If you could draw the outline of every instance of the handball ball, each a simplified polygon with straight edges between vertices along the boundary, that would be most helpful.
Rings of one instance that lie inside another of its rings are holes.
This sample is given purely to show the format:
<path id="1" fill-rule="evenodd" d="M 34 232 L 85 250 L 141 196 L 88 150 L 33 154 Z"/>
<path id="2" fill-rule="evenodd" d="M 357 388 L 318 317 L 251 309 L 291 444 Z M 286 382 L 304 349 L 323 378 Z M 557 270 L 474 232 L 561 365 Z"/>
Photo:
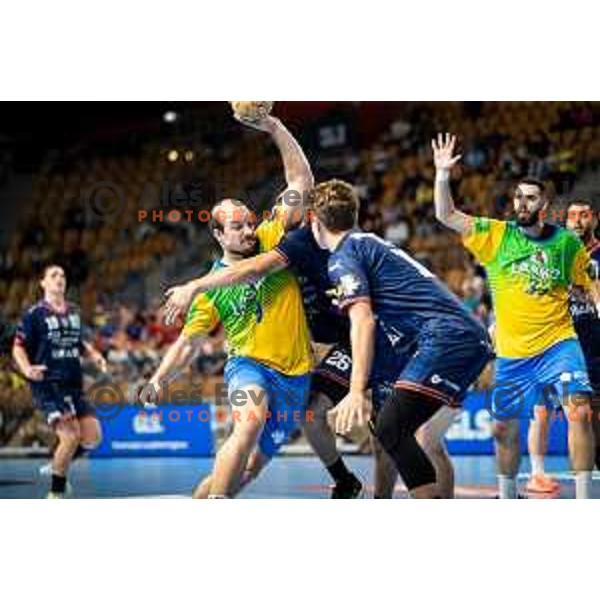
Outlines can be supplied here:
<path id="1" fill-rule="evenodd" d="M 270 114 L 273 107 L 274 102 L 270 101 L 231 101 L 230 103 L 236 116 L 251 121 L 257 121 L 265 117 Z"/>

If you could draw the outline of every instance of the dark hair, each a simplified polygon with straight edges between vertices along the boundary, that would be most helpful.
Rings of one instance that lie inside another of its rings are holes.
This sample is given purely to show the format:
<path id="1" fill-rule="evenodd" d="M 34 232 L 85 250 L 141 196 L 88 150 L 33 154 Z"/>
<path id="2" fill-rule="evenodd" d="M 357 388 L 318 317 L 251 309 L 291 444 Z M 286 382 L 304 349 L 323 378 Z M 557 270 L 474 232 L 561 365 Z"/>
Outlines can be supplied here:
<path id="1" fill-rule="evenodd" d="M 310 207 L 316 216 L 328 230 L 335 233 L 349 230 L 356 226 L 358 218 L 359 206 L 358 194 L 353 186 L 341 180 L 334 179 L 315 186 L 309 195 Z"/>
<path id="2" fill-rule="evenodd" d="M 218 208 L 222 201 L 220 201 L 212 207 L 210 213 L 210 217 L 208 225 L 209 225 L 209 230 L 214 237 L 216 231 L 223 232 L 223 225 L 222 220 L 215 217 L 215 214 Z"/>
<path id="3" fill-rule="evenodd" d="M 541 194 L 544 194 L 546 190 L 546 184 L 541 180 L 537 178 L 533 177 L 525 177 L 519 181 L 518 185 L 524 184 L 537 186 Z"/>
<path id="4" fill-rule="evenodd" d="M 44 279 L 48 271 L 53 268 L 58 268 L 62 269 L 66 276 L 66 272 L 64 267 L 60 264 L 56 262 L 51 262 L 46 264 L 45 264 L 40 271 L 40 279 Z"/>
<path id="5" fill-rule="evenodd" d="M 228 200 L 234 202 L 236 206 L 244 207 L 249 208 L 245 202 L 240 200 L 222 199 L 212 206 L 210 213 L 210 218 L 208 223 L 209 229 L 212 235 L 215 236 L 216 231 L 224 232 L 224 222 L 222 218 L 217 218 L 215 214 L 223 203 Z"/>
<path id="6" fill-rule="evenodd" d="M 573 206 L 585 206 L 593 212 L 594 208 L 592 200 L 583 198 L 581 199 L 574 199 L 569 201 L 566 207 L 568 213 Z"/>

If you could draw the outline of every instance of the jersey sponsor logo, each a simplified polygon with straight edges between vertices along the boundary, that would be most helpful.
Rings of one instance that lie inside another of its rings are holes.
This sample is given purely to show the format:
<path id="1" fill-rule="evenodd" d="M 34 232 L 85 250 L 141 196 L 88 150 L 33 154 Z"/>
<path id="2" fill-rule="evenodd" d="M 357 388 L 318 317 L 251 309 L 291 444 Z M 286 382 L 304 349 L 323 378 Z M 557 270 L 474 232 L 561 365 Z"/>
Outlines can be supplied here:
<path id="1" fill-rule="evenodd" d="M 544 250 L 540 249 L 525 259 L 512 265 L 512 275 L 524 275 L 528 278 L 526 292 L 532 295 L 542 295 L 551 291 L 555 282 L 559 280 L 561 274 L 560 269 L 552 266 L 548 255 Z"/>
<path id="2" fill-rule="evenodd" d="M 48 330 L 51 332 L 54 330 L 58 330 L 60 327 L 60 323 L 57 317 L 55 316 L 50 316 L 45 319 Z"/>
<path id="3" fill-rule="evenodd" d="M 582 287 L 572 287 L 570 291 L 569 302 L 569 310 L 573 318 L 576 318 L 584 316 L 588 316 L 597 317 L 597 313 L 596 308 L 590 297 L 588 295 Z"/>
<path id="4" fill-rule="evenodd" d="M 61 348 L 52 350 L 51 355 L 52 359 L 58 359 L 56 360 L 74 358 L 79 358 L 80 356 L 79 348 L 75 347 L 77 348 L 65 349 Z"/>

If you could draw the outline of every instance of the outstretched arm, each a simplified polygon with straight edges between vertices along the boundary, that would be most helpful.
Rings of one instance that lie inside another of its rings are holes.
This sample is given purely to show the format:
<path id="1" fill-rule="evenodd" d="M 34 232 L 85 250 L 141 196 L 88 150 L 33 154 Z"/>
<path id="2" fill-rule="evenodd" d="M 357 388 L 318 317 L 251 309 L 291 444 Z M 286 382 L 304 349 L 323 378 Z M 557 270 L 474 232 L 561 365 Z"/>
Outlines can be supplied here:
<path id="1" fill-rule="evenodd" d="M 241 122 L 248 126 L 268 133 L 279 149 L 283 162 L 287 187 L 282 197 L 282 201 L 278 210 L 283 212 L 285 229 L 289 230 L 302 221 L 306 210 L 306 194 L 314 185 L 314 179 L 310 165 L 299 143 L 280 120 L 269 115 L 258 121 L 248 121 L 242 118 L 236 117 Z"/>
<path id="2" fill-rule="evenodd" d="M 165 307 L 165 320 L 166 324 L 172 324 L 178 316 L 186 312 L 192 300 L 197 294 L 214 289 L 247 283 L 257 280 L 266 275 L 286 268 L 287 264 L 283 256 L 274 250 L 241 261 L 229 267 L 212 272 L 205 276 L 191 281 L 183 285 L 171 288 L 166 292 L 167 300 Z"/>
<path id="3" fill-rule="evenodd" d="M 176 378 L 185 367 L 190 364 L 198 349 L 201 338 L 188 338 L 182 333 L 164 356 L 159 366 L 142 391 L 141 400 L 146 404 L 150 404 L 161 395 L 161 384 L 169 382 Z"/>
<path id="4" fill-rule="evenodd" d="M 456 136 L 446 133 L 446 135 L 438 134 L 437 140 L 432 140 L 432 146 L 436 171 L 434 191 L 434 197 L 436 217 L 441 223 L 463 235 L 469 235 L 472 231 L 474 218 L 456 209 L 452 198 L 449 180 L 451 168 L 460 160 L 461 155 L 453 156 L 456 140 Z"/>

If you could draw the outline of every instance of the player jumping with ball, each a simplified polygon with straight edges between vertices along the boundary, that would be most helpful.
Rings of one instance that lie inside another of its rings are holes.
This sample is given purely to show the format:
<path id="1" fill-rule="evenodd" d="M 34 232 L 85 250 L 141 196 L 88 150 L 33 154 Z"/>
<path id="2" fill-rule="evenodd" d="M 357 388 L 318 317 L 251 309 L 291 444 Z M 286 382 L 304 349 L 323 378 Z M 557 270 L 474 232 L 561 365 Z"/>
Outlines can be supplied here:
<path id="1" fill-rule="evenodd" d="M 232 433 L 217 453 L 212 473 L 199 484 L 194 493 L 195 498 L 220 498 L 233 497 L 247 484 L 255 478 L 300 424 L 294 417 L 297 410 L 304 414 L 309 389 L 312 358 L 309 333 L 298 283 L 291 273 L 285 271 L 268 275 L 253 282 L 199 294 L 194 299 L 186 315 L 184 328 L 179 338 L 169 350 L 150 382 L 156 389 L 177 370 L 188 362 L 202 337 L 208 335 L 219 323 L 223 324 L 229 347 L 229 357 L 224 371 L 230 394 L 243 394 L 242 402 L 237 404 Z M 217 272 L 261 251 L 268 251 L 275 247 L 301 214 L 297 207 L 291 203 L 279 205 L 273 217 L 257 226 L 255 214 L 242 202 L 226 199 L 218 203 L 212 210 L 211 230 L 223 252 L 222 258 L 214 263 L 213 271 Z M 302 150 L 292 135 L 277 118 L 267 116 L 247 124 L 270 134 L 282 156 L 288 188 L 301 194 L 313 186 L 312 172 Z"/>

